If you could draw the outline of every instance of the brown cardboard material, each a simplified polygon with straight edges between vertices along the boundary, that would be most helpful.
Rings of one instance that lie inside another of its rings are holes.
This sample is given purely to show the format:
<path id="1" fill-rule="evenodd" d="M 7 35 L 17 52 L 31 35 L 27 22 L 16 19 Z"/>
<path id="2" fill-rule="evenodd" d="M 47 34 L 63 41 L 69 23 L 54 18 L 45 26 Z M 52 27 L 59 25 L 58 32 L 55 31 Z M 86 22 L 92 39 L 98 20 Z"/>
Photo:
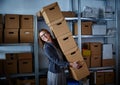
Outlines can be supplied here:
<path id="1" fill-rule="evenodd" d="M 104 59 L 102 60 L 102 64 L 103 68 L 105 66 L 115 66 L 115 59 Z"/>
<path id="2" fill-rule="evenodd" d="M 3 24 L 3 16 L 4 15 L 0 14 L 0 24 Z"/>
<path id="3" fill-rule="evenodd" d="M 75 17 L 76 13 L 75 15 L 75 12 L 69 11 L 62 11 L 63 16 L 66 17 Z"/>
<path id="4" fill-rule="evenodd" d="M 69 62 L 73 62 L 77 60 L 83 61 L 84 60 L 81 54 L 80 50 L 77 46 L 73 48 L 72 48 L 69 50 L 65 52 L 64 51 L 64 56 L 65 54 L 66 58 Z"/>
<path id="5" fill-rule="evenodd" d="M 46 6 L 41 9 L 41 12 L 44 18 L 46 23 L 48 24 L 53 22 L 54 21 L 59 19 L 63 17 L 63 15 L 59 7 L 57 2 L 51 4 L 47 6 Z"/>
<path id="6" fill-rule="evenodd" d="M 81 60 L 80 63 L 82 63 L 82 67 L 79 69 L 77 69 L 70 67 L 70 69 L 72 73 L 73 77 L 75 80 L 79 80 L 84 78 L 88 76 L 90 74 L 87 66 L 84 60 L 83 63 Z"/>
<path id="7" fill-rule="evenodd" d="M 96 72 L 96 85 L 104 85 L 104 72 Z"/>
<path id="8" fill-rule="evenodd" d="M 3 43 L 3 29 L 0 29 L 0 43 Z"/>
<path id="9" fill-rule="evenodd" d="M 5 60 L 4 63 L 4 72 L 8 74 L 16 74 L 17 72 L 17 60 Z"/>
<path id="10" fill-rule="evenodd" d="M 15 53 L 10 53 L 6 54 L 6 60 L 17 60 L 18 55 Z"/>
<path id="11" fill-rule="evenodd" d="M 33 29 L 33 15 L 21 15 L 20 20 L 21 20 L 20 27 L 21 25 L 21 29 Z"/>
<path id="12" fill-rule="evenodd" d="M 105 72 L 105 84 L 114 84 L 115 78 L 115 76 L 114 72 Z"/>
<path id="13" fill-rule="evenodd" d="M 19 65 L 18 63 L 19 67 L 19 73 L 32 73 L 32 68 L 33 70 L 32 63 L 32 59 L 26 59 L 24 60 L 19 60 Z M 26 68 L 26 69 L 25 70 L 25 68 Z"/>
<path id="14" fill-rule="evenodd" d="M 92 22 L 82 22 L 81 25 L 81 34 L 84 35 L 92 35 Z"/>
<path id="15" fill-rule="evenodd" d="M 50 28 L 53 32 L 56 38 L 61 37 L 59 36 L 65 35 L 65 34 L 70 32 L 68 25 L 65 19 L 63 18 L 59 20 L 55 20 L 57 21 L 51 24 L 49 24 L 50 26 Z"/>
<path id="16" fill-rule="evenodd" d="M 91 56 L 91 67 L 101 67 L 101 62 L 102 64 L 101 57 L 102 56 L 93 55 L 95 56 Z"/>
<path id="17" fill-rule="evenodd" d="M 87 57 L 83 57 L 85 62 L 86 62 L 87 66 L 90 67 L 90 58 L 92 57 L 88 56 Z"/>
<path id="18" fill-rule="evenodd" d="M 78 61 L 78 63 L 79 63 L 83 66 L 79 69 L 75 69 L 70 67 L 70 69 L 74 78 L 77 80 L 79 80 L 89 75 L 90 74 L 88 69 L 87 66 L 87 65 L 82 56 L 78 47 L 75 47 L 73 48 L 68 51 L 64 53 L 66 57 L 67 61 L 72 62 Z"/>
<path id="19" fill-rule="evenodd" d="M 32 59 L 32 53 L 19 53 L 18 56 L 18 60 L 23 60 L 28 59 Z"/>
<path id="20" fill-rule="evenodd" d="M 19 30 L 17 29 L 5 29 L 4 32 L 4 42 L 7 43 L 18 43 L 19 41 L 18 34 Z"/>
<path id="21" fill-rule="evenodd" d="M 32 33 L 34 33 L 33 30 L 34 29 L 20 29 L 20 43 L 33 43 L 34 41 L 34 34 Z"/>
<path id="22" fill-rule="evenodd" d="M 8 29 L 12 29 L 10 28 L 14 29 L 12 28 L 18 29 L 19 27 L 19 15 L 15 14 L 6 14 L 5 17 L 5 28 Z"/>
<path id="23" fill-rule="evenodd" d="M 63 52 L 65 52 L 73 48 L 74 47 L 78 46 L 77 45 L 75 41 L 72 36 L 71 32 L 67 33 L 65 35 L 61 36 L 58 38 L 57 39 L 60 46 Z"/>
<path id="24" fill-rule="evenodd" d="M 94 55 L 102 56 L 102 44 L 99 42 L 93 42 L 91 43 L 90 44 L 91 56 Z"/>

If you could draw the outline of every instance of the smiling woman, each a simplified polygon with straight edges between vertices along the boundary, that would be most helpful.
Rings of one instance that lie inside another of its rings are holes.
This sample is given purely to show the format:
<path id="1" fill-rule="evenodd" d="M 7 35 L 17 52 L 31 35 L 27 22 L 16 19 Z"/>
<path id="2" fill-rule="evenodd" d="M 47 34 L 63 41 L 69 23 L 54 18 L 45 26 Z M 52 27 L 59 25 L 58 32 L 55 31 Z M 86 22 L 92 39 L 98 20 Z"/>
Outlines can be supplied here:
<path id="1" fill-rule="evenodd" d="M 47 57 L 49 61 L 48 71 L 47 78 L 47 82 L 48 84 L 46 85 L 66 85 L 66 77 L 64 72 L 66 71 L 63 71 L 69 67 L 69 66 L 75 68 L 75 69 L 79 69 L 81 66 L 77 61 L 73 62 L 67 62 L 63 57 L 63 53 L 62 53 L 58 44 L 56 40 L 52 38 L 52 37 L 49 31 L 45 29 L 41 29 L 39 32 L 39 37 L 43 43 L 43 49 L 45 53 L 45 54 Z"/>

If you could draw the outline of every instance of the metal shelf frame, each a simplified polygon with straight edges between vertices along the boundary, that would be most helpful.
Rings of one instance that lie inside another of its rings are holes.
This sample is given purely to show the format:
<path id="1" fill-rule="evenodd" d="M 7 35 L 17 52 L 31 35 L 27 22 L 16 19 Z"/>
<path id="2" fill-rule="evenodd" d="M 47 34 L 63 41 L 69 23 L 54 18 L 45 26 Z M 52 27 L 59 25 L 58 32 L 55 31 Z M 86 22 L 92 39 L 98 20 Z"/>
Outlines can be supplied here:
<path id="1" fill-rule="evenodd" d="M 29 52 L 33 52 L 33 44 L 31 43 L 18 43 L 14 44 L 0 44 L 0 53 L 20 53 Z"/>
<path id="2" fill-rule="evenodd" d="M 81 16 L 81 0 L 78 0 L 78 14 L 79 16 L 75 18 L 73 18 L 73 20 L 76 20 L 78 21 L 78 35 L 77 36 L 73 36 L 74 38 L 78 38 L 79 45 L 78 43 L 80 50 L 81 48 L 81 44 L 82 38 L 102 38 L 100 37 L 107 38 L 113 38 L 114 37 L 116 39 L 115 43 L 116 47 L 115 45 L 116 56 L 115 54 L 116 63 L 115 67 L 108 67 L 94 68 L 90 68 L 90 72 L 91 71 L 103 70 L 114 69 L 116 73 L 115 72 L 116 76 L 115 75 L 116 79 L 115 77 L 116 81 L 116 85 L 119 85 L 120 83 L 119 79 L 120 77 L 120 72 L 119 67 L 120 69 L 120 62 L 119 64 L 120 59 L 119 56 L 120 52 L 119 54 L 120 49 L 117 47 L 120 46 L 118 43 L 120 43 L 120 37 L 118 37 L 120 33 L 120 32 L 118 28 L 120 27 L 120 25 L 118 21 L 120 21 L 120 8 L 118 11 L 119 4 L 120 4 L 119 0 L 112 0 L 115 1 L 115 18 L 114 19 L 104 18 L 106 19 L 102 18 L 101 19 L 97 18 L 83 18 L 79 17 Z M 79 28 L 81 28 L 81 20 L 82 21 L 86 20 L 85 21 L 87 20 L 92 21 L 96 21 L 94 22 L 99 21 L 111 21 L 111 20 L 116 22 L 116 26 L 115 24 L 116 28 L 116 35 L 115 36 L 87 36 L 81 35 L 81 29 L 80 30 Z M 105 1 L 107 4 L 107 1 L 109 2 L 109 0 L 103 0 L 100 1 Z M 72 20 L 71 18 L 66 18 L 66 20 Z"/>

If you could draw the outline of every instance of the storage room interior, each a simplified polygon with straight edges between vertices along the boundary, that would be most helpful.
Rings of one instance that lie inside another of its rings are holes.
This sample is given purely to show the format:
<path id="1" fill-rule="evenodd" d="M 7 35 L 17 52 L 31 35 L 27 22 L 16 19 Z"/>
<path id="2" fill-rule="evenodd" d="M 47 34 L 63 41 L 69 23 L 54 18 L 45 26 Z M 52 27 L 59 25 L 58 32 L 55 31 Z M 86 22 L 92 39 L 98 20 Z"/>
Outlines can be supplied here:
<path id="1" fill-rule="evenodd" d="M 0 0 L 0 85 L 47 85 L 47 75 L 49 62 L 42 48 L 42 45 L 39 36 L 39 31 L 44 28 L 50 31 L 50 32 L 55 39 L 57 39 L 66 60 L 69 61 L 68 55 L 74 59 L 74 57 L 78 57 L 78 60 L 83 58 L 84 63 L 80 71 L 76 72 L 77 80 L 73 74 L 74 70 L 69 69 L 69 68 L 65 70 L 67 82 L 67 85 L 120 85 L 120 64 L 119 62 L 120 58 L 119 54 L 120 48 L 120 35 L 119 37 L 120 31 L 120 5 L 119 7 L 120 1 L 118 0 L 34 0 Z M 79 48 L 78 50 L 74 49 L 75 47 Z M 70 52 L 75 51 L 73 54 Z M 69 41 L 65 41 L 66 38 Z M 52 7 L 52 9 L 49 8 Z"/>

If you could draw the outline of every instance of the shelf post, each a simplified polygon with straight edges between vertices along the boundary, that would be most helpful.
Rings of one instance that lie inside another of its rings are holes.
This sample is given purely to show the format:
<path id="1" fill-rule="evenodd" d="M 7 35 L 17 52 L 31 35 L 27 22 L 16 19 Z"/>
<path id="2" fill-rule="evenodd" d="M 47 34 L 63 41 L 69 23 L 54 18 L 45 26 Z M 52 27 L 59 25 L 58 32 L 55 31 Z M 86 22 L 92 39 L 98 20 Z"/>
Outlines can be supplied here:
<path id="1" fill-rule="evenodd" d="M 39 85 L 39 64 L 38 59 L 39 61 L 38 56 L 38 35 L 37 22 L 37 16 L 34 16 L 34 63 L 35 77 L 35 85 Z"/>

